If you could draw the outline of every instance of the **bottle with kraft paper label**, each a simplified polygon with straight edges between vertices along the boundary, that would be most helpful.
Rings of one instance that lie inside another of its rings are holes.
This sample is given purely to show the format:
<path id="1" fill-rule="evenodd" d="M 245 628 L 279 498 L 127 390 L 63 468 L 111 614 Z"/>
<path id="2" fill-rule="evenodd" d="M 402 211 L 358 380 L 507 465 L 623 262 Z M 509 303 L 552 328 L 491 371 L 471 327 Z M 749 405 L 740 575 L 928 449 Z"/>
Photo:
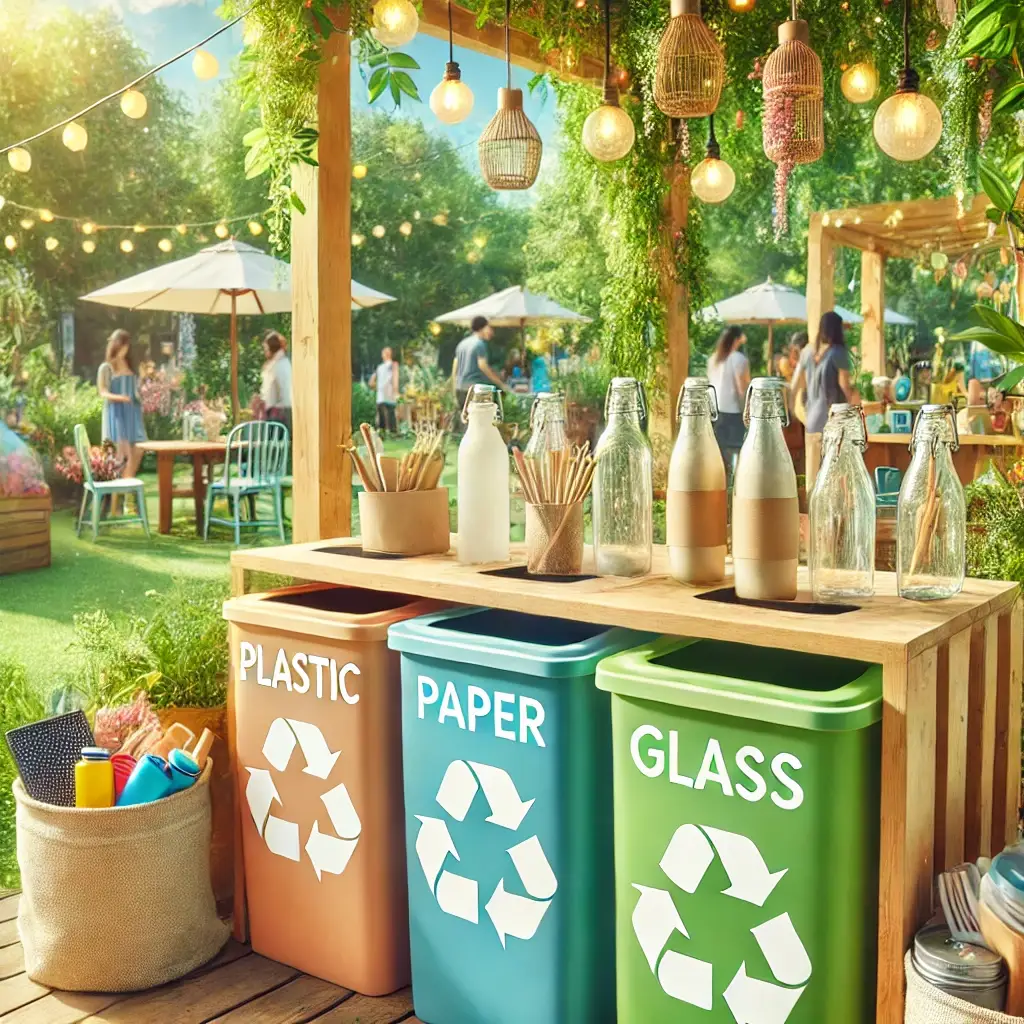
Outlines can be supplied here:
<path id="1" fill-rule="evenodd" d="M 797 572 L 799 552 L 799 512 L 795 469 L 783 435 L 788 418 L 785 396 L 786 382 L 781 378 L 761 377 L 751 381 L 747 394 L 743 418 L 748 432 L 739 456 L 733 489 L 732 544 L 736 593 L 739 598 L 751 600 L 795 600 L 797 593 Z"/>
<path id="2" fill-rule="evenodd" d="M 670 462 L 666 506 L 666 535 L 671 575 L 680 582 L 692 585 L 710 584 L 724 579 L 727 541 L 726 473 L 724 463 L 712 426 L 718 412 L 716 390 L 705 377 L 686 378 L 680 393 L 677 407 L 679 430 Z"/>

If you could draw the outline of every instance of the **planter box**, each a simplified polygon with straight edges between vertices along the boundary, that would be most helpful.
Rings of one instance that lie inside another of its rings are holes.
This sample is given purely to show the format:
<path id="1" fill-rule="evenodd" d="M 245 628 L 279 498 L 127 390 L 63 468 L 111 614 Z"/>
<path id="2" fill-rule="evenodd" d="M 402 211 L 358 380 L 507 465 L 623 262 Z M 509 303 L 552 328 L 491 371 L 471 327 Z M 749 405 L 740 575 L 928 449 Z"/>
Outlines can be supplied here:
<path id="1" fill-rule="evenodd" d="M 0 575 L 49 566 L 51 561 L 50 538 L 50 519 L 52 504 L 51 495 L 47 495 L 13 498 L 0 498 Z"/>

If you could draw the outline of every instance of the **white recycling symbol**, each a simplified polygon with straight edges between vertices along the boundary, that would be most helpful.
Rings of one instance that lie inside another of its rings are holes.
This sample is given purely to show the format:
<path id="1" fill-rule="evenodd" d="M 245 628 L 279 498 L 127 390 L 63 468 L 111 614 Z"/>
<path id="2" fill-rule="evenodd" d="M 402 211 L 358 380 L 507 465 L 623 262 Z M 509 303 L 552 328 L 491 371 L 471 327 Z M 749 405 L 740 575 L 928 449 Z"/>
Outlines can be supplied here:
<path id="1" fill-rule="evenodd" d="M 504 878 L 500 879 L 485 908 L 504 948 L 508 936 L 528 941 L 535 935 L 557 889 L 557 882 L 537 835 L 533 835 L 506 850 L 529 897 L 521 896 L 505 889 Z M 436 797 L 438 805 L 454 820 L 463 822 L 478 791 L 482 789 L 491 813 L 486 821 L 513 832 L 517 831 L 535 800 L 522 801 L 510 775 L 501 768 L 470 761 L 455 760 L 448 765 Z M 444 865 L 449 854 L 458 862 L 460 857 L 444 819 L 417 815 L 420 825 L 415 844 L 416 852 L 428 885 L 442 912 L 475 924 L 479 923 L 479 894 L 476 880 L 447 870 Z"/>
<path id="2" fill-rule="evenodd" d="M 321 798 L 336 835 L 320 831 L 319 819 L 315 820 L 304 848 L 319 881 L 324 872 L 336 875 L 343 873 L 356 847 L 361 830 L 361 824 L 344 782 L 321 794 Z M 297 744 L 306 762 L 303 773 L 327 781 L 341 752 L 332 752 L 319 728 L 313 724 L 290 719 L 278 718 L 271 723 L 263 748 L 263 755 L 276 771 L 285 772 Z M 257 830 L 273 854 L 298 862 L 301 858 L 299 824 L 280 818 L 271 813 L 274 802 L 283 804 L 268 769 L 246 767 L 249 777 L 246 787 L 247 802 Z"/>
<path id="3" fill-rule="evenodd" d="M 659 864 L 665 875 L 686 893 L 695 894 L 717 853 L 731 884 L 722 894 L 762 908 L 788 868 L 771 874 L 754 842 L 746 836 L 709 827 L 686 824 L 676 830 Z M 722 994 L 737 1024 L 785 1024 L 811 977 L 812 964 L 788 913 L 783 913 L 751 929 L 777 985 L 748 976 L 744 961 Z M 633 930 L 652 971 L 668 996 L 706 1010 L 712 1009 L 714 992 L 713 964 L 665 948 L 674 932 L 690 937 L 669 891 L 634 883 L 640 895 L 632 915 Z"/>

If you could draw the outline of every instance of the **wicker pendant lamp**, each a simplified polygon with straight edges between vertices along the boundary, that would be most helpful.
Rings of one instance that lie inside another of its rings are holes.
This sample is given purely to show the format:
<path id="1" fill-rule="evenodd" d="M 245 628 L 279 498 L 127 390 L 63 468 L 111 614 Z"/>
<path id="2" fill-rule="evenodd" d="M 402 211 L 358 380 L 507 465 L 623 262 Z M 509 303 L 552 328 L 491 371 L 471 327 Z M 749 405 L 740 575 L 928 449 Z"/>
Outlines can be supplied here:
<path id="1" fill-rule="evenodd" d="M 796 17 L 796 0 L 792 0 L 792 19 L 781 24 L 778 30 L 779 46 L 766 60 L 763 76 L 763 146 L 766 156 L 776 164 L 775 191 L 775 232 L 779 236 L 788 231 L 788 180 L 794 166 L 817 161 L 824 153 L 823 101 L 823 73 L 820 59 L 810 46 L 808 23 Z"/>
<path id="2" fill-rule="evenodd" d="M 498 110 L 478 140 L 479 159 L 483 176 L 493 190 L 525 190 L 533 187 L 539 172 L 543 148 L 538 132 L 523 110 L 523 91 L 512 87 L 510 48 L 510 26 L 511 0 L 506 0 L 505 42 L 507 73 L 507 86 L 498 90 Z"/>
<path id="3" fill-rule="evenodd" d="M 654 100 L 659 109 L 669 117 L 687 119 L 708 117 L 716 110 L 724 83 L 725 65 L 724 54 L 718 41 L 701 17 L 700 0 L 670 0 L 671 17 L 658 48 L 654 85 Z"/>

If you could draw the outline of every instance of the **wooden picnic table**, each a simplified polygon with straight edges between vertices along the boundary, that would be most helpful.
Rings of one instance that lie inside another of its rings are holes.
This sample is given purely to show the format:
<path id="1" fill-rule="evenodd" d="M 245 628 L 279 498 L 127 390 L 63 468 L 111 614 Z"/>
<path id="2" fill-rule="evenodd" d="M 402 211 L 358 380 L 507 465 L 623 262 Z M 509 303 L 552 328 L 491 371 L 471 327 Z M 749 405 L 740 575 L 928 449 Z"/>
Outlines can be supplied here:
<path id="1" fill-rule="evenodd" d="M 197 534 L 202 532 L 206 493 L 214 465 L 223 461 L 226 445 L 223 441 L 169 441 L 148 441 L 138 445 L 141 450 L 155 453 L 157 458 L 158 493 L 159 499 L 159 533 L 170 534 L 173 514 L 173 498 L 178 497 L 194 497 Z M 189 457 L 193 466 L 193 486 L 189 489 L 174 489 L 173 479 L 174 463 L 178 457 Z"/>

